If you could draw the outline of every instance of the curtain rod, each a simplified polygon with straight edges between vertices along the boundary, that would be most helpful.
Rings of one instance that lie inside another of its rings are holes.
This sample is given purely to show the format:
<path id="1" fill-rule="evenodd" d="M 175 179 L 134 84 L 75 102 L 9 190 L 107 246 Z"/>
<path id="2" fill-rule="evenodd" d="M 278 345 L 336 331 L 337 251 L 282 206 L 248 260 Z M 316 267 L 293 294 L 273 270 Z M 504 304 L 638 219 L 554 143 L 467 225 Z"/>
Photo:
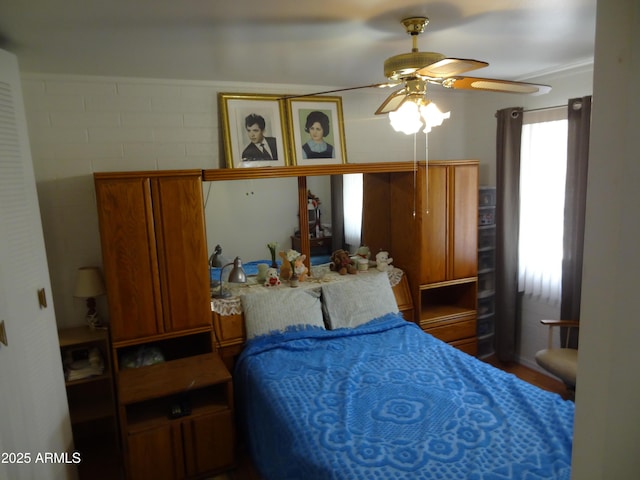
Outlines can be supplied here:
<path id="1" fill-rule="evenodd" d="M 565 108 L 569 106 L 567 105 L 557 105 L 555 106 L 543 107 L 539 108 L 524 110 L 523 109 L 523 113 L 528 112 L 542 111 L 547 110 L 561 108 Z"/>
<path id="2" fill-rule="evenodd" d="M 519 108 L 523 108 L 522 113 L 550 110 L 554 109 L 565 108 L 569 106 L 567 105 L 557 105 L 555 106 L 544 107 L 526 110 L 522 107 L 510 107 L 514 110 L 510 113 L 514 119 L 515 118 L 519 115 L 515 109 Z M 496 111 L 495 115 L 496 119 L 500 110 Z"/>

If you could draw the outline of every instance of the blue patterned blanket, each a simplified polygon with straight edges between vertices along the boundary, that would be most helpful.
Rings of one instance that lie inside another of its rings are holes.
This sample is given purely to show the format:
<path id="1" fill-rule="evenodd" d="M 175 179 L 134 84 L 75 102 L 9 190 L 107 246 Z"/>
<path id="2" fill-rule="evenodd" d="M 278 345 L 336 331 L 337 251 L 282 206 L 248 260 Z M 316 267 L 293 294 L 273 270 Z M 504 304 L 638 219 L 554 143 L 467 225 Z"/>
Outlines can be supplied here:
<path id="1" fill-rule="evenodd" d="M 265 479 L 368 479 L 462 479 L 466 480 L 569 479 L 571 454 L 574 405 L 555 394 L 546 392 L 471 357 L 424 333 L 414 324 L 404 321 L 400 315 L 390 314 L 357 328 L 328 331 L 312 328 L 256 338 L 249 343 L 238 360 L 235 378 L 240 420 L 245 429 L 250 452 L 258 470 Z"/>

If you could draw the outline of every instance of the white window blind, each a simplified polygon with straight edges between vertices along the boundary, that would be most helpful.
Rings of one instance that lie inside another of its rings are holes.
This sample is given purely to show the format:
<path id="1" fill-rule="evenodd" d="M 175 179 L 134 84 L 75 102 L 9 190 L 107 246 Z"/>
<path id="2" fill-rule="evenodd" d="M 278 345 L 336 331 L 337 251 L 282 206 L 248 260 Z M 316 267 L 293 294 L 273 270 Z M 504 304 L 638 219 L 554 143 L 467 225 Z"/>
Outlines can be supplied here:
<path id="1" fill-rule="evenodd" d="M 567 152 L 567 118 L 566 107 L 556 109 L 549 109 L 524 113 L 523 122 L 521 154 L 520 199 L 519 270 L 519 289 L 525 293 L 552 304 L 560 303 L 562 269 L 564 208 Z"/>

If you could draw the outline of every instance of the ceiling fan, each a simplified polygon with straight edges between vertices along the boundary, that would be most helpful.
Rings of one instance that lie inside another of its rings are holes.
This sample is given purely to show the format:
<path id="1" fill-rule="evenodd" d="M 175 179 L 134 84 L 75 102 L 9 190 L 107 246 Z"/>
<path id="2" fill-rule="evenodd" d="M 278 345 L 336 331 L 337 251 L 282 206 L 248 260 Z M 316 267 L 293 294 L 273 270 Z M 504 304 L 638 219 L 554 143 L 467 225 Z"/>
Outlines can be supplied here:
<path id="1" fill-rule="evenodd" d="M 424 99 L 428 84 L 438 84 L 446 88 L 453 89 L 475 90 L 536 95 L 547 93 L 551 90 L 551 86 L 545 85 L 497 79 L 461 76 L 460 74 L 489 66 L 487 62 L 471 59 L 449 58 L 440 53 L 419 51 L 417 45 L 417 38 L 423 32 L 429 21 L 428 17 L 411 17 L 402 20 L 405 30 L 412 37 L 413 45 L 411 52 L 393 56 L 384 61 L 384 73 L 390 82 L 334 90 L 316 93 L 315 95 L 365 88 L 396 86 L 403 83 L 401 88 L 390 94 L 375 112 L 377 114 L 384 114 L 397 111 L 407 100 L 420 104 L 420 99 Z"/>
<path id="2" fill-rule="evenodd" d="M 443 54 L 434 52 L 419 52 L 417 45 L 417 38 L 423 32 L 429 21 L 428 17 L 410 17 L 401 21 L 407 33 L 411 35 L 413 40 L 413 47 L 411 52 L 390 57 L 384 63 L 384 73 L 390 82 L 403 82 L 404 86 L 390 95 L 377 110 L 375 114 L 383 114 L 395 111 L 406 101 L 417 96 L 424 97 L 428 83 L 437 84 L 450 89 L 478 90 L 524 94 L 544 94 L 551 90 L 551 86 L 506 80 L 461 76 L 460 74 L 489 66 L 487 62 L 472 59 L 448 58 Z"/>

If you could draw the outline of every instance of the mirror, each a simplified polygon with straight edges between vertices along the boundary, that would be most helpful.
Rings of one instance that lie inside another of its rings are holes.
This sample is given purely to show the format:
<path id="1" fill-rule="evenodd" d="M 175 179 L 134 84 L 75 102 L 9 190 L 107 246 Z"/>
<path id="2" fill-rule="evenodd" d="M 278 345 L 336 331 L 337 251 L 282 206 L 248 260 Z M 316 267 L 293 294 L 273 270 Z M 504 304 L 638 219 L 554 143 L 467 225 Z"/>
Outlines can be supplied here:
<path id="1" fill-rule="evenodd" d="M 334 249 L 333 242 L 334 221 L 332 208 L 333 202 L 331 176 L 309 176 L 307 179 L 307 188 L 312 197 L 319 199 L 319 205 L 314 209 L 314 199 L 310 198 L 308 204 L 308 209 L 310 240 L 310 265 L 314 266 L 329 263 L 330 261 L 331 253 Z M 297 236 L 293 240 L 294 245 L 298 245 L 300 241 Z"/>
<path id="2" fill-rule="evenodd" d="M 353 164 L 234 169 L 215 169 L 203 171 L 203 188 L 209 255 L 213 254 L 216 245 L 221 245 L 223 255 L 229 262 L 238 255 L 246 262 L 258 262 L 271 263 L 268 243 L 277 241 L 280 250 L 285 251 L 291 248 L 291 239 L 299 224 L 298 214 L 300 201 L 305 205 L 307 200 L 306 189 L 322 199 L 322 224 L 331 224 L 332 240 L 331 253 L 340 247 L 354 254 L 363 241 L 373 251 L 389 247 L 389 227 L 378 221 L 381 212 L 390 217 L 389 191 L 387 187 L 389 175 L 416 171 L 416 162 L 377 162 Z M 347 176 L 357 178 L 358 190 L 348 194 L 340 195 L 346 190 Z M 353 217 L 345 212 L 344 204 L 359 204 L 353 210 L 358 214 Z M 302 238 L 300 243 L 311 246 L 307 238 Z M 356 225 L 355 233 L 349 229 L 350 225 Z M 307 218 L 307 210 L 303 210 L 303 216 Z"/>
<path id="3" fill-rule="evenodd" d="M 244 264 L 254 264 L 254 269 L 247 268 L 247 274 L 253 274 L 252 270 L 257 268 L 255 264 L 262 262 L 271 264 L 271 256 L 266 243 L 278 242 L 278 251 L 286 251 L 296 245 L 291 239 L 299 228 L 298 199 L 298 177 L 272 178 L 241 180 L 224 180 L 203 182 L 203 193 L 205 204 L 205 217 L 209 256 L 213 254 L 217 244 L 222 247 L 222 256 L 230 263 L 236 256 L 240 256 Z M 331 192 L 331 176 L 307 176 L 307 189 L 320 199 L 320 221 L 328 231 L 332 231 Z M 320 255 L 322 248 L 312 248 L 312 265 L 329 261 L 331 246 L 324 241 L 324 246 L 329 255 Z"/>

